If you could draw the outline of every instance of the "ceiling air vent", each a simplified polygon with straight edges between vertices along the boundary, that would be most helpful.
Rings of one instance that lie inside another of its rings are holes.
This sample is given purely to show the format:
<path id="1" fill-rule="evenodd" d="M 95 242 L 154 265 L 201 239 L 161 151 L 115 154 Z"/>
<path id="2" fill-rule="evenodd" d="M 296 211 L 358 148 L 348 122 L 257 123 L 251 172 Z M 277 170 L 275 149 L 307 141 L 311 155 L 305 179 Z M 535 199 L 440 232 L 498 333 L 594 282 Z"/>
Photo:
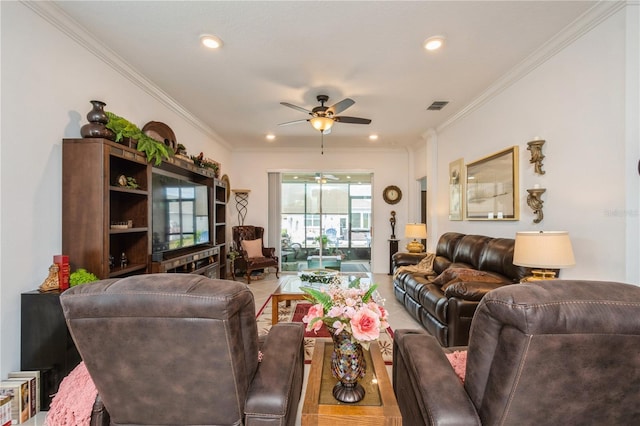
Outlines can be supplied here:
<path id="1" fill-rule="evenodd" d="M 438 111 L 444 108 L 449 102 L 450 101 L 434 101 L 427 109 L 427 110 Z"/>

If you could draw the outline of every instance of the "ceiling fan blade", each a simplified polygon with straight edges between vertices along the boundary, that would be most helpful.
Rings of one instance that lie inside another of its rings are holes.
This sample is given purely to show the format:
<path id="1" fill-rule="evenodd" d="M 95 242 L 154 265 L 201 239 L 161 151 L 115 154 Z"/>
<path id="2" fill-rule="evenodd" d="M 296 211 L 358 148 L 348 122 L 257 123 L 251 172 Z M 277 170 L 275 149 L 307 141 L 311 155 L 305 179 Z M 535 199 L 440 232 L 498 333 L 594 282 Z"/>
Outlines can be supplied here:
<path id="1" fill-rule="evenodd" d="M 328 108 L 327 113 L 331 113 L 333 115 L 339 114 L 341 112 L 345 110 L 351 106 L 356 102 L 349 98 L 346 98 L 341 101 L 335 104 Z"/>
<path id="2" fill-rule="evenodd" d="M 298 120 L 287 122 L 281 123 L 277 125 L 279 126 L 283 126 L 295 124 L 306 122 L 310 121 L 307 119 L 300 119 L 302 120 Z"/>
<path id="3" fill-rule="evenodd" d="M 299 106 L 294 105 L 286 102 L 280 102 L 280 104 L 297 110 L 303 112 L 310 114 L 312 114 L 312 112 L 311 111 Z"/>
<path id="4" fill-rule="evenodd" d="M 372 120 L 368 119 L 355 117 L 341 116 L 337 116 L 339 117 L 333 117 L 334 121 L 338 122 L 356 124 L 370 124 Z"/>

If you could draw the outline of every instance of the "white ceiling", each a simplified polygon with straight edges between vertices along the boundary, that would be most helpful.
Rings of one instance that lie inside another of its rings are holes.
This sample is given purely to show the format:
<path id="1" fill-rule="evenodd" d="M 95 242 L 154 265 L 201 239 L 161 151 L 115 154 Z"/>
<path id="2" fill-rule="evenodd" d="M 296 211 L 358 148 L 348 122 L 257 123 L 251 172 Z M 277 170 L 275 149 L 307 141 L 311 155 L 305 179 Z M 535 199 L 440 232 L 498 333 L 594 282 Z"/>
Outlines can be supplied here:
<path id="1" fill-rule="evenodd" d="M 201 1 L 55 1 L 60 8 L 137 70 L 214 131 L 232 148 L 320 146 L 320 134 L 307 123 L 278 127 L 279 123 L 308 118 L 304 113 L 281 105 L 287 102 L 310 109 L 317 105 L 317 94 L 329 94 L 328 106 L 348 96 L 357 102 L 341 114 L 372 119 L 371 125 L 337 123 L 324 141 L 326 150 L 336 147 L 396 147 L 416 144 L 428 129 L 437 127 L 452 117 L 594 5 L 594 1 Z M 216 34 L 225 42 L 222 50 L 211 51 L 199 45 L 199 36 L 204 33 Z M 432 35 L 445 35 L 446 48 L 434 53 L 424 51 L 421 43 Z M 437 99 L 451 102 L 441 111 L 427 111 L 427 107 Z M 377 133 L 380 137 L 375 143 L 368 140 L 369 133 Z M 265 135 L 271 132 L 277 136 L 274 142 L 266 141 Z"/>

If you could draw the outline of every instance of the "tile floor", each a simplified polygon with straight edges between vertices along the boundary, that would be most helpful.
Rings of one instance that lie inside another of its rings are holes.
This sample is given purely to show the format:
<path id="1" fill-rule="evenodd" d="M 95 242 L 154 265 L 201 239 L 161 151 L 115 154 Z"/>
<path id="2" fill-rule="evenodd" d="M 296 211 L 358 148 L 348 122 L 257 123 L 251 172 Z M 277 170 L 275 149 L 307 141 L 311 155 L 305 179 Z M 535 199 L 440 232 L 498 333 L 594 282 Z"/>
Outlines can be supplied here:
<path id="1" fill-rule="evenodd" d="M 409 315 L 402 305 L 398 302 L 393 294 L 392 279 L 391 275 L 381 274 L 373 274 L 373 280 L 378 286 L 378 290 L 381 296 L 385 299 L 384 306 L 387 310 L 389 314 L 389 322 L 393 330 L 404 328 L 421 328 L 420 324 Z M 256 310 L 258 310 L 263 306 L 279 283 L 274 274 L 268 274 L 264 280 L 254 281 L 249 285 L 254 294 L 255 300 Z M 46 412 L 41 412 L 24 424 L 28 426 L 45 426 Z M 305 365 L 305 380 L 303 384 L 303 392 L 298 410 L 298 415 L 296 424 L 300 424 L 300 420 L 309 369 L 309 365 Z M 389 377 L 391 377 L 391 366 L 388 366 Z"/>

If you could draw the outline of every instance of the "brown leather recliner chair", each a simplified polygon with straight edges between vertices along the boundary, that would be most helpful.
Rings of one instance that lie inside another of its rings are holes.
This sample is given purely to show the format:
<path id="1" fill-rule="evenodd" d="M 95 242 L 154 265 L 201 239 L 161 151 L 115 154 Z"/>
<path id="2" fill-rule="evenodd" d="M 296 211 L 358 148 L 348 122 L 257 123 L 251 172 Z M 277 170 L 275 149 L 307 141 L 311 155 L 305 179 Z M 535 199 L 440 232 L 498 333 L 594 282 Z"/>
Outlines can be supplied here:
<path id="1" fill-rule="evenodd" d="M 199 275 L 177 274 L 151 274 L 99 281 L 71 288 L 61 295 L 61 302 L 70 332 L 94 382 L 108 415 L 103 415 L 100 423 L 94 419 L 93 424 L 111 425 L 294 425 L 303 382 L 303 324 L 281 323 L 273 327 L 262 347 L 262 362 L 258 360 L 259 345 L 253 294 L 245 284 L 224 280 L 213 280 Z M 93 417 L 102 415 L 98 400 Z"/>
<path id="2" fill-rule="evenodd" d="M 251 272 L 257 270 L 262 270 L 273 266 L 276 270 L 276 277 L 278 277 L 279 269 L 279 260 L 275 253 L 275 248 L 271 247 L 264 247 L 264 228 L 252 225 L 232 226 L 232 237 L 234 249 L 241 255 L 234 260 L 234 265 L 232 269 L 232 276 L 235 281 L 236 270 L 245 271 L 248 285 L 251 281 Z M 260 248 L 261 256 L 251 256 L 247 251 L 242 248 L 242 240 L 256 240 L 261 239 Z"/>
<path id="3" fill-rule="evenodd" d="M 613 282 L 571 281 L 556 280 L 502 287 L 488 293 L 481 301 L 472 323 L 464 386 L 456 375 L 437 340 L 423 331 L 398 330 L 395 335 L 394 348 L 393 383 L 405 425 L 628 425 L 640 423 L 640 287 Z"/>

